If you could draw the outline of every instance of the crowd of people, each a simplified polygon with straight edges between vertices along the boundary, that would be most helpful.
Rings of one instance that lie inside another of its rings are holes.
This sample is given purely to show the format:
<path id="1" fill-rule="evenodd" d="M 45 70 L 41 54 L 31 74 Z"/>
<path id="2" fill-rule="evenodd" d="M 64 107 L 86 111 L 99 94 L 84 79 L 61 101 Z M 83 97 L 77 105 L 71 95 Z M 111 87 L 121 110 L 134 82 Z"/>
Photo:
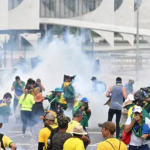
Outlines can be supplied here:
<path id="1" fill-rule="evenodd" d="M 17 123 L 22 123 L 22 138 L 27 138 L 26 130 L 28 126 L 30 128 L 31 144 L 28 150 L 85 150 L 91 141 L 90 137 L 87 130 L 89 120 L 91 116 L 91 110 L 89 107 L 89 99 L 86 97 L 82 97 L 78 101 L 79 93 L 77 96 L 73 83 L 75 76 L 68 75 L 64 75 L 64 80 L 61 88 L 57 87 L 48 95 L 44 96 L 43 92 L 45 89 L 40 79 L 34 80 L 29 78 L 26 83 L 20 79 L 17 75 L 14 82 L 13 82 L 11 90 L 14 91 L 13 112 L 14 112 Z M 123 86 L 122 83 L 122 78 L 118 77 L 117 76 L 115 85 L 109 87 L 106 96 L 110 99 L 105 104 L 109 104 L 108 118 L 106 122 L 102 124 L 98 124 L 102 129 L 102 134 L 104 138 L 104 141 L 99 143 L 96 150 L 101 150 L 105 149 L 112 150 L 116 149 L 123 150 L 127 150 L 127 145 L 129 145 L 129 150 L 149 150 L 148 141 L 150 138 L 150 119 L 149 115 L 150 107 L 150 83 L 147 87 L 141 88 L 135 93 L 133 86 L 134 82 L 134 78 L 129 78 L 129 82 Z M 8 125 L 9 118 L 12 113 L 10 106 L 12 96 L 10 93 L 6 93 L 0 101 L 0 127 Z M 99 92 L 104 93 L 106 90 L 106 84 L 101 81 L 97 81 L 97 77 L 92 77 L 92 83 L 91 92 Z M 13 150 L 17 149 L 16 145 L 10 138 L 3 134 L 0 135 L 1 148 L 5 149 L 9 147 Z M 65 115 L 66 109 L 70 111 L 72 118 Z M 43 105 L 43 101 L 47 100 L 49 104 L 46 108 Z M 112 121 L 114 115 L 116 115 L 116 126 Z M 116 132 L 116 138 L 113 136 Z"/>

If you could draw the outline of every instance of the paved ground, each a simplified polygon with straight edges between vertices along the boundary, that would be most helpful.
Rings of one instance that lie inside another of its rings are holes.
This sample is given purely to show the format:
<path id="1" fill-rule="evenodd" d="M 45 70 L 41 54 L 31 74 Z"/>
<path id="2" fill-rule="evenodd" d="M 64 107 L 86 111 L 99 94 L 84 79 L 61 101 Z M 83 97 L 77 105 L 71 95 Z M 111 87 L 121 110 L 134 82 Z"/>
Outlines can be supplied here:
<path id="1" fill-rule="evenodd" d="M 6 127 L 8 128 L 5 132 L 6 126 L 6 125 L 1 129 L 1 133 L 5 133 L 8 136 L 16 143 L 18 148 L 16 149 L 19 150 L 29 150 L 30 142 L 31 137 L 30 137 L 29 133 L 29 129 L 27 129 L 27 137 L 25 138 L 22 137 L 21 127 L 23 126 L 21 124 L 17 124 L 13 121 L 15 120 L 11 118 L 11 124 L 10 124 Z M 91 137 L 91 143 L 88 147 L 87 150 L 96 150 L 97 144 L 98 143 L 103 140 L 103 137 L 102 136 L 99 128 L 95 129 L 89 129 L 90 139 Z"/>
<path id="2" fill-rule="evenodd" d="M 17 150 L 29 150 L 30 140 L 31 138 L 28 133 L 30 132 L 27 132 L 28 136 L 26 138 L 22 138 L 21 128 L 19 126 L 17 131 L 17 128 L 13 128 L 15 129 L 11 131 L 9 131 L 7 135 L 16 143 L 17 143 L 17 148 L 18 146 Z M 97 144 L 98 143 L 103 140 L 102 135 L 99 133 L 93 132 L 95 133 L 90 133 L 91 143 L 88 147 L 87 150 L 96 150 Z"/>

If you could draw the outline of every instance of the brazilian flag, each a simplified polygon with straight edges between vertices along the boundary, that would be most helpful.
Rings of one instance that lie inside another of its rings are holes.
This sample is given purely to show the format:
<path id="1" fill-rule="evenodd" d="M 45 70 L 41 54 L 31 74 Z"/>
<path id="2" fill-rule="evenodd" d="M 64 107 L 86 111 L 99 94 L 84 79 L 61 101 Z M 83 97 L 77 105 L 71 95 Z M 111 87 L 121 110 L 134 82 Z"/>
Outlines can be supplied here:
<path id="1" fill-rule="evenodd" d="M 88 121 L 91 115 L 91 113 L 87 113 L 86 110 L 90 107 L 88 106 L 89 105 L 85 106 L 85 110 L 81 112 L 83 112 L 83 119 L 81 121 L 81 125 L 84 127 L 88 127 Z M 78 110 L 80 110 L 83 104 L 82 104 L 80 100 L 79 103 L 76 99 L 75 102 L 73 109 L 73 113 L 74 113 Z"/>
<path id="2" fill-rule="evenodd" d="M 67 102 L 64 97 L 62 93 L 58 102 L 58 104 L 60 104 L 65 111 L 68 107 L 67 106 Z"/>
<path id="3" fill-rule="evenodd" d="M 46 97 L 51 104 L 51 107 L 53 104 L 55 108 L 55 103 L 58 104 L 60 104 L 62 108 L 62 109 L 66 110 L 67 108 L 67 103 L 63 95 L 64 94 L 60 94 L 62 95 L 55 98 L 55 95 L 53 91 L 52 94 L 46 96 Z"/>

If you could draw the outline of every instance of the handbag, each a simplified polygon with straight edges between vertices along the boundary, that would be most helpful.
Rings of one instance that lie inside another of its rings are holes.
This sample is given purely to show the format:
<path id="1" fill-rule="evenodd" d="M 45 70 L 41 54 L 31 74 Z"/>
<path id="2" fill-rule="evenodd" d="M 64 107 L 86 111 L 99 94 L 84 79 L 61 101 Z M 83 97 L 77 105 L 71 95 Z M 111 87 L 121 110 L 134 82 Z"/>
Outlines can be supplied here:
<path id="1" fill-rule="evenodd" d="M 122 140 L 127 146 L 130 142 L 131 138 L 131 132 L 127 133 L 123 130 L 122 136 Z"/>

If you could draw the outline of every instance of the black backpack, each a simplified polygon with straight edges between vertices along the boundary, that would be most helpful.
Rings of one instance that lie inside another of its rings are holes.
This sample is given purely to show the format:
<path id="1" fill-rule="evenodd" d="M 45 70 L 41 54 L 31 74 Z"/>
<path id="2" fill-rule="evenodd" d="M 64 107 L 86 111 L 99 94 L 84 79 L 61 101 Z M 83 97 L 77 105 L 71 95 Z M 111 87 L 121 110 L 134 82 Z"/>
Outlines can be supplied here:
<path id="1" fill-rule="evenodd" d="M 0 138 L 1 146 L 0 148 L 3 148 L 5 150 L 4 143 L 3 145 L 3 140 L 2 140 L 4 135 L 2 134 L 0 134 Z"/>
<path id="2" fill-rule="evenodd" d="M 58 132 L 59 132 L 59 127 L 58 127 L 54 129 L 50 126 L 46 126 L 46 128 L 48 128 L 51 132 L 51 134 L 49 138 L 48 137 L 47 146 L 47 150 L 52 150 L 52 140 L 54 135 Z"/>

